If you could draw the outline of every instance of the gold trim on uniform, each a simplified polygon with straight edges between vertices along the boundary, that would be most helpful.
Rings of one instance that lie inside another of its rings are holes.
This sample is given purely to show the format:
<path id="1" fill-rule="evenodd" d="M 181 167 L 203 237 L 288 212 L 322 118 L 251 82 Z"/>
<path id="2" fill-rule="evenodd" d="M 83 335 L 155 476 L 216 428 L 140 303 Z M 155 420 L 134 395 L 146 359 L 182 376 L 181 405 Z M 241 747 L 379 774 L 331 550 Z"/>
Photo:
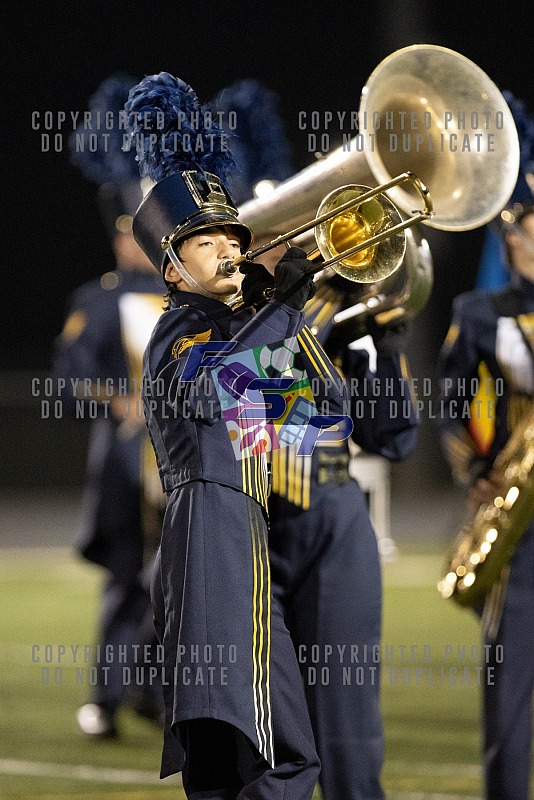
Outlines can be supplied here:
<path id="1" fill-rule="evenodd" d="M 70 343 L 76 340 L 84 330 L 87 324 L 87 315 L 85 311 L 80 308 L 69 315 L 64 325 L 61 335 L 62 339 Z"/>
<path id="2" fill-rule="evenodd" d="M 274 493 L 281 495 L 281 487 L 285 485 L 286 467 L 286 448 L 274 450 L 271 455 L 272 482 L 272 488 Z"/>
<path id="3" fill-rule="evenodd" d="M 252 651 L 253 671 L 253 695 L 256 731 L 258 739 L 259 750 L 268 763 L 274 766 L 274 748 L 270 691 L 271 620 L 271 581 L 267 545 L 263 523 L 258 516 L 261 512 L 254 506 L 249 504 L 249 519 L 252 549 L 253 585 L 252 605 L 253 617 Z"/>
<path id="4" fill-rule="evenodd" d="M 311 476 L 312 456 L 302 456 L 301 461 L 303 462 L 302 487 L 302 509 L 309 509 L 311 500 Z"/>
<path id="5" fill-rule="evenodd" d="M 199 334 L 181 337 L 174 342 L 171 353 L 173 358 L 177 359 L 185 350 L 197 343 L 204 343 L 210 340 L 212 331 L 209 328 L 207 331 L 199 333 Z"/>
<path id="6" fill-rule="evenodd" d="M 292 447 L 288 449 L 287 471 L 288 483 L 288 500 L 296 504 L 296 488 L 295 484 L 296 482 L 295 478 L 296 460 L 296 456 L 295 449 Z"/>
<path id="7" fill-rule="evenodd" d="M 308 510 L 311 500 L 311 476 L 312 458 L 308 456 L 297 456 L 297 446 L 290 446 L 273 451 L 272 458 L 273 492 L 298 507 Z M 343 375 L 334 366 L 332 370 L 331 363 L 323 349 L 306 324 L 297 338 L 302 349 L 313 365 L 314 369 L 322 379 L 329 377 L 333 380 L 343 379 Z"/>
<path id="8" fill-rule="evenodd" d="M 460 326 L 456 323 L 450 324 L 450 326 L 444 341 L 444 347 L 451 348 L 456 341 L 460 332 Z"/>
<path id="9" fill-rule="evenodd" d="M 268 486 L 268 472 L 266 455 L 262 453 L 257 455 L 246 457 L 241 460 L 242 474 L 242 488 L 243 492 L 254 499 L 267 510 Z"/>
<path id="10" fill-rule="evenodd" d="M 518 394 L 512 394 L 510 397 L 507 410 L 507 427 L 510 432 L 514 431 L 520 421 L 534 405 L 533 399 L 526 395 Z"/>
<path id="11" fill-rule="evenodd" d="M 496 396 L 494 379 L 485 362 L 481 361 L 478 366 L 478 388 L 470 404 L 470 415 L 468 425 L 468 431 L 475 444 L 478 454 L 487 455 L 495 436 L 495 411 L 497 396 Z"/>
<path id="12" fill-rule="evenodd" d="M 325 286 L 319 288 L 315 296 L 306 304 L 305 311 L 305 321 L 308 326 L 315 328 L 318 334 L 329 322 L 342 305 L 342 294 L 325 284 Z"/>
<path id="13" fill-rule="evenodd" d="M 312 460 L 311 456 L 297 456 L 297 446 L 290 446 L 274 451 L 271 465 L 273 478 L 273 492 L 279 496 L 286 499 L 298 507 L 305 509 L 310 508 L 311 488 L 311 468 Z"/>
<path id="14" fill-rule="evenodd" d="M 417 395 L 414 387 L 414 383 L 408 363 L 406 355 L 400 352 L 399 357 L 401 373 L 402 378 L 406 381 L 410 395 L 411 402 L 415 407 L 417 404 Z"/>
<path id="15" fill-rule="evenodd" d="M 339 374 L 331 369 L 331 363 L 323 348 L 313 335 L 308 327 L 305 325 L 302 329 L 301 333 L 297 335 L 297 340 L 312 363 L 317 373 L 323 378 L 326 374 L 334 381 L 339 380 Z M 320 369 L 318 362 L 322 365 L 323 369 Z"/>
<path id="16" fill-rule="evenodd" d="M 522 314 L 517 316 L 517 322 L 519 326 L 530 345 L 532 351 L 534 351 L 534 313 L 529 313 L 527 314 Z"/>

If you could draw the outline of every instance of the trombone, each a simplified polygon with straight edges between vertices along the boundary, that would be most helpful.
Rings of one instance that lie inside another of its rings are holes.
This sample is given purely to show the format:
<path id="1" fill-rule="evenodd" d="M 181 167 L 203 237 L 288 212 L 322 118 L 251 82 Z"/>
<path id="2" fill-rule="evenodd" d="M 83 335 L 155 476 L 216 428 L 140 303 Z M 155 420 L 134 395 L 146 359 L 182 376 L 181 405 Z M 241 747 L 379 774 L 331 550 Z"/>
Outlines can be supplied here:
<path id="1" fill-rule="evenodd" d="M 420 222 L 429 220 L 433 215 L 433 206 L 429 191 L 419 178 L 413 172 L 405 172 L 375 188 L 351 184 L 336 189 L 328 194 L 321 203 L 315 218 L 285 233 L 279 235 L 263 246 L 250 250 L 234 259 L 223 259 L 219 265 L 219 273 L 231 276 L 243 265 L 298 236 L 316 228 L 315 236 L 318 249 L 308 253 L 307 258 L 314 258 L 319 252 L 324 260 L 317 266 L 311 267 L 306 273 L 313 274 L 331 267 L 343 277 L 356 282 L 369 283 L 388 277 L 401 265 L 406 247 L 405 235 L 399 236 L 404 230 Z M 383 193 L 394 187 L 406 182 L 410 183 L 422 199 L 424 207 L 403 221 L 395 205 L 385 196 L 378 198 Z M 377 244 L 392 239 L 390 245 L 384 253 L 377 253 Z"/>

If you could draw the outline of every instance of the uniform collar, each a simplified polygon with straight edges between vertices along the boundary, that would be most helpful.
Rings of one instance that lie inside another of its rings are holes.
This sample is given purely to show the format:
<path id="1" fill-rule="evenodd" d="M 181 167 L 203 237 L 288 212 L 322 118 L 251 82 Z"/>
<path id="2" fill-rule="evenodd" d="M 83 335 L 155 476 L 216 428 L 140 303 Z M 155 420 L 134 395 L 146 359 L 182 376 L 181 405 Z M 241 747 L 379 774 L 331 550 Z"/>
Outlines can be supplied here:
<path id="1" fill-rule="evenodd" d="M 170 308 L 188 307 L 192 307 L 197 309 L 216 319 L 228 317 L 232 317 L 232 311 L 230 307 L 223 302 L 198 294 L 191 292 L 186 292 L 178 290 L 170 294 L 169 301 Z"/>

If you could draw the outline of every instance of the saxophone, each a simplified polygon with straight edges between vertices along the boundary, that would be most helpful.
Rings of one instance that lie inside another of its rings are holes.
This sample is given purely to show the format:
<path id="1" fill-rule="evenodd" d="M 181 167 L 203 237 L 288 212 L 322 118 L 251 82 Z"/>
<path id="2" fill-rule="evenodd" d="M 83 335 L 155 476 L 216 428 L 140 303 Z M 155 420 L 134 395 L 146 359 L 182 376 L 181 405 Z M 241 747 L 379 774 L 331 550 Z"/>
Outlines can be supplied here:
<path id="1" fill-rule="evenodd" d="M 503 567 L 509 562 L 520 539 L 527 529 L 534 515 L 534 405 L 523 416 L 504 447 L 495 460 L 488 480 L 502 481 L 503 490 L 491 502 L 481 504 L 474 515 L 464 520 L 445 559 L 445 576 L 438 582 L 438 590 L 443 598 L 451 597 L 462 606 L 475 606 L 482 602 L 494 583 L 500 577 Z"/>

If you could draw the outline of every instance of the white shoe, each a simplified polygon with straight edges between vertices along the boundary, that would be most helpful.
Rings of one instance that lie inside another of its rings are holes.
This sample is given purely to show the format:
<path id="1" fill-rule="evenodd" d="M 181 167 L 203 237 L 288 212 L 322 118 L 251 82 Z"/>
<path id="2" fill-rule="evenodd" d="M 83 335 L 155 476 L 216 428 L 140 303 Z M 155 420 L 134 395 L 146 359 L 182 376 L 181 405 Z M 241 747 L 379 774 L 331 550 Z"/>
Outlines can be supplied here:
<path id="1" fill-rule="evenodd" d="M 394 540 L 387 537 L 382 537 L 377 540 L 380 557 L 383 563 L 391 563 L 397 561 L 400 555 L 399 550 Z"/>
<path id="2" fill-rule="evenodd" d="M 92 704 L 86 704 L 79 708 L 76 714 L 77 721 L 80 729 L 83 733 L 89 736 L 105 738 L 111 738 L 117 736 L 117 730 L 113 715 L 100 705 L 91 703 Z"/>

